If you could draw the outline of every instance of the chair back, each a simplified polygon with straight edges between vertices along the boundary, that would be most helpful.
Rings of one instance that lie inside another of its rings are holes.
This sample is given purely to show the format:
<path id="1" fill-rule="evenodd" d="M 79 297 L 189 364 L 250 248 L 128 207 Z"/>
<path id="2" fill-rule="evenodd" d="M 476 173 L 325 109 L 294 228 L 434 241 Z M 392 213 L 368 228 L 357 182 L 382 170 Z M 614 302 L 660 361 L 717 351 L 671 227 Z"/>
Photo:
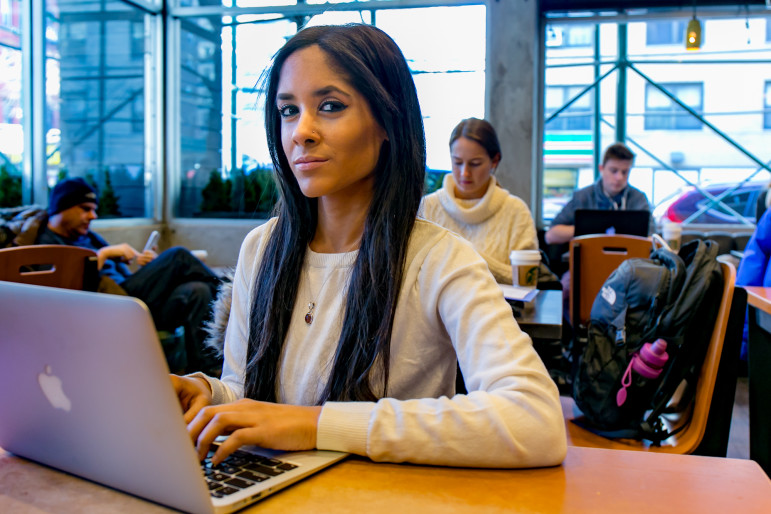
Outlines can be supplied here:
<path id="1" fill-rule="evenodd" d="M 75 246 L 55 245 L 30 245 L 0 249 L 0 280 L 22 283 L 70 289 L 96 291 L 99 279 L 97 265 L 97 254 L 92 250 Z"/>
<path id="2" fill-rule="evenodd" d="M 638 236 L 626 235 L 611 235 L 599 234 L 582 236 L 571 239 L 569 248 L 570 288 L 569 298 L 571 322 L 574 328 L 588 324 L 593 303 L 603 284 L 613 271 L 624 261 L 631 258 L 649 258 L 652 247 L 651 239 Z"/>
<path id="3" fill-rule="evenodd" d="M 720 262 L 724 280 L 722 298 L 705 358 L 700 371 L 691 408 L 678 419 L 671 419 L 673 426 L 683 424 L 684 428 L 657 446 L 653 446 L 645 441 L 607 439 L 568 421 L 576 416 L 574 404 L 571 398 L 561 397 L 570 445 L 592 447 L 686 454 L 692 453 L 715 456 L 725 456 L 727 447 L 733 401 L 735 391 L 739 349 L 747 296 L 734 295 L 738 291 L 735 287 L 736 269 L 730 262 L 721 258 Z"/>

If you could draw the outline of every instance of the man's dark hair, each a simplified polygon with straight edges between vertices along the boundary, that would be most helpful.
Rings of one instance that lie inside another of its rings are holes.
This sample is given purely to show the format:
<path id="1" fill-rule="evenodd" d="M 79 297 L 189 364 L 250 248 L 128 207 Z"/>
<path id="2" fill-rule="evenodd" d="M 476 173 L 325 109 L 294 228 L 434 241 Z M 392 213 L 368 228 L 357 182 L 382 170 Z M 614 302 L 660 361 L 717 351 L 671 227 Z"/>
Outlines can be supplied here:
<path id="1" fill-rule="evenodd" d="M 328 401 L 373 401 L 387 394 L 390 351 L 390 339 L 408 244 L 423 190 L 426 156 L 423 124 L 415 86 L 403 54 L 393 40 L 381 30 L 368 25 L 314 26 L 301 30 L 279 50 L 267 75 L 265 118 L 268 145 L 275 170 L 280 197 L 275 209 L 278 221 L 267 243 L 253 287 L 245 381 L 245 397 L 276 402 L 279 360 L 295 303 L 306 250 L 317 226 L 317 200 L 303 195 L 290 167 L 281 143 L 281 121 L 276 102 L 277 89 L 283 63 L 297 51 L 317 44 L 331 63 L 367 101 L 376 121 L 387 134 L 374 173 L 373 200 L 369 208 L 358 254 L 348 286 L 344 319 L 330 376 L 318 404 Z M 382 390 L 369 382 L 371 373 L 382 382 Z"/>
<path id="2" fill-rule="evenodd" d="M 633 161 L 636 156 L 627 146 L 622 143 L 618 142 L 611 145 L 605 150 L 602 161 L 602 165 L 604 166 L 608 160 L 612 159 L 623 160 L 628 160 Z"/>

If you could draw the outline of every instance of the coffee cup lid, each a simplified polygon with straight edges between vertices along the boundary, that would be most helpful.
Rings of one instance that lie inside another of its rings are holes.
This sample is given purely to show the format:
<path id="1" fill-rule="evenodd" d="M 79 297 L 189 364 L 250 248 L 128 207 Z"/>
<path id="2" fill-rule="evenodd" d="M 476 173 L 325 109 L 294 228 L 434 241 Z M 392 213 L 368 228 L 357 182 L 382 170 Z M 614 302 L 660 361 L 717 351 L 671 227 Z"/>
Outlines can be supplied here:
<path id="1" fill-rule="evenodd" d="M 540 251 L 536 250 L 512 250 L 510 253 L 510 259 L 512 263 L 535 264 L 539 263 L 541 259 Z"/>

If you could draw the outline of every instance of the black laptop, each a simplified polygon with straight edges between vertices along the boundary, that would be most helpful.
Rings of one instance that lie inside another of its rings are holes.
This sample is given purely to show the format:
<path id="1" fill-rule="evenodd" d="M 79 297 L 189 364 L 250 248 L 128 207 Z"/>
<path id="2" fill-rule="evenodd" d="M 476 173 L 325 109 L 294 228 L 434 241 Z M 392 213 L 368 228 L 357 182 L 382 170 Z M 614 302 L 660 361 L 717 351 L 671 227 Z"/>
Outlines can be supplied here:
<path id="1" fill-rule="evenodd" d="M 590 234 L 621 234 L 645 237 L 649 236 L 650 210 L 611 210 L 577 209 L 575 213 L 575 237 Z"/>

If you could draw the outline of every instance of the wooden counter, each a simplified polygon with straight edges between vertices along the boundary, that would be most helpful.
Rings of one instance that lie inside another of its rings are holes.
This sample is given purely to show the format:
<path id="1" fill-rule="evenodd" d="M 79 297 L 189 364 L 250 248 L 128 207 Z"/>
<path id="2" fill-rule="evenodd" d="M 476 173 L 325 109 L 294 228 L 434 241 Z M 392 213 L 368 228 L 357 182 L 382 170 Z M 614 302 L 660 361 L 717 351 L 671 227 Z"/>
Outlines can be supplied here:
<path id="1" fill-rule="evenodd" d="M 771 482 L 755 461 L 570 447 L 564 465 L 552 468 L 517 470 L 487 470 L 373 463 L 358 457 L 352 457 L 256 504 L 243 512 L 292 512 L 377 513 L 397 514 L 443 512 L 593 512 L 676 512 L 766 514 L 771 511 Z M 165 512 L 165 508 L 21 459 L 0 450 L 0 512 L 27 513 L 109 512 L 132 513 Z"/>

